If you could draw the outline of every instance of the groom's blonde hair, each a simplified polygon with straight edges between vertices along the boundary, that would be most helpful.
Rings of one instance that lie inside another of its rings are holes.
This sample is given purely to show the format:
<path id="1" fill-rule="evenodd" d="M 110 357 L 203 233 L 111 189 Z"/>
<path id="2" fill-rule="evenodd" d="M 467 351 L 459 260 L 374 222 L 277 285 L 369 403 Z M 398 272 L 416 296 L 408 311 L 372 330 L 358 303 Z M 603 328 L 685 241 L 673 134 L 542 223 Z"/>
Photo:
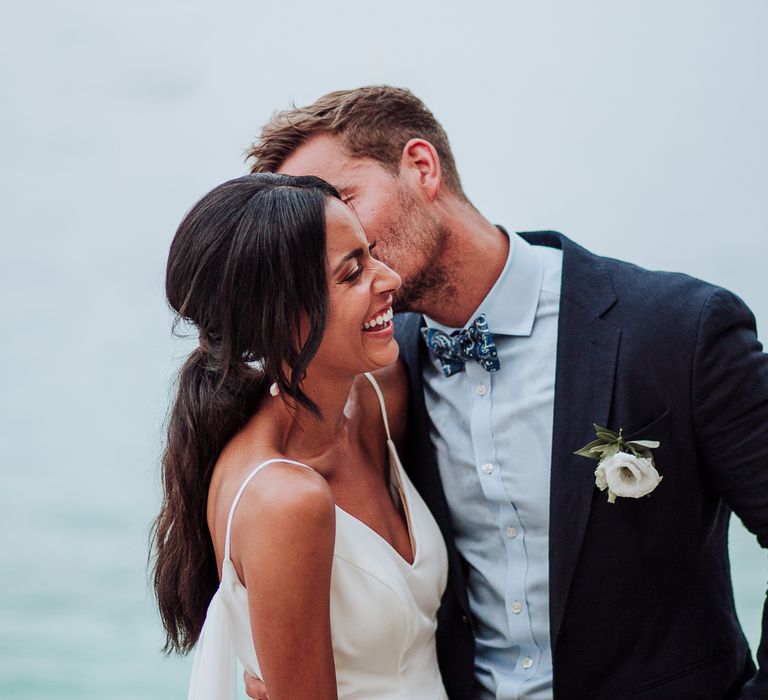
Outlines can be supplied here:
<path id="1" fill-rule="evenodd" d="M 251 172 L 275 172 L 289 156 L 313 136 L 323 134 L 337 135 L 352 156 L 375 159 L 394 175 L 398 174 L 404 145 L 412 138 L 421 138 L 432 144 L 439 156 L 443 182 L 456 195 L 465 198 L 447 136 L 444 130 L 424 103 L 406 89 L 387 86 L 368 86 L 350 90 L 335 91 L 323 96 L 308 106 L 277 112 L 263 128 L 256 142 L 248 149 L 246 159 L 253 159 Z"/>

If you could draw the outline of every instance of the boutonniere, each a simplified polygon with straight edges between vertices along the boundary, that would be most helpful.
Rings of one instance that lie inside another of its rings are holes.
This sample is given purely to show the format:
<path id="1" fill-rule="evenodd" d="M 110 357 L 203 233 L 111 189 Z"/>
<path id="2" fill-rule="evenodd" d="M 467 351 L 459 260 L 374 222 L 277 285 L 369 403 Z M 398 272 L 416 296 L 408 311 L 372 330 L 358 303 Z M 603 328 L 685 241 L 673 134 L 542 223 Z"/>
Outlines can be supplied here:
<path id="1" fill-rule="evenodd" d="M 608 503 L 615 503 L 617 497 L 639 498 L 652 492 L 662 479 L 655 467 L 651 450 L 660 446 L 659 441 L 639 440 L 625 441 L 621 430 L 617 433 L 593 424 L 597 438 L 573 454 L 598 460 L 598 465 L 595 471 L 595 484 L 601 491 L 608 490 Z"/>

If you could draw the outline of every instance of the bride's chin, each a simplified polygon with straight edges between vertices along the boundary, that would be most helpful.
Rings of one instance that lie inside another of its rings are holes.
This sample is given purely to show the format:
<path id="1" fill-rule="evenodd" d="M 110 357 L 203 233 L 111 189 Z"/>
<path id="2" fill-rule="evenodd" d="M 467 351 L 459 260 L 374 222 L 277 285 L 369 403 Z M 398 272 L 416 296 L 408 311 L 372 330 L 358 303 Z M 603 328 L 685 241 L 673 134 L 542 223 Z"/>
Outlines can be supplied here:
<path id="1" fill-rule="evenodd" d="M 375 357 L 369 358 L 376 364 L 371 369 L 366 371 L 371 371 L 389 366 L 393 364 L 398 360 L 399 354 L 399 347 L 397 343 L 393 338 L 386 349 L 382 349 L 381 353 L 377 353 Z"/>

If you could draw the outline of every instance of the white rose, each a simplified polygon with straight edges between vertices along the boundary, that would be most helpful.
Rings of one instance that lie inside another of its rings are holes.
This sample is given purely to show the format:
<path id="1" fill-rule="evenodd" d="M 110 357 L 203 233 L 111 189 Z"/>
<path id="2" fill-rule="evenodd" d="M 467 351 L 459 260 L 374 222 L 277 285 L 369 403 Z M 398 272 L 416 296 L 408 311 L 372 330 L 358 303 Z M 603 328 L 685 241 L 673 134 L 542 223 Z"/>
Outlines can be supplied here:
<path id="1" fill-rule="evenodd" d="M 619 452 L 600 462 L 595 472 L 596 485 L 601 491 L 608 489 L 609 502 L 614 503 L 616 496 L 638 498 L 646 495 L 654 490 L 662 478 L 656 469 L 651 459 L 638 457 L 624 452 Z"/>

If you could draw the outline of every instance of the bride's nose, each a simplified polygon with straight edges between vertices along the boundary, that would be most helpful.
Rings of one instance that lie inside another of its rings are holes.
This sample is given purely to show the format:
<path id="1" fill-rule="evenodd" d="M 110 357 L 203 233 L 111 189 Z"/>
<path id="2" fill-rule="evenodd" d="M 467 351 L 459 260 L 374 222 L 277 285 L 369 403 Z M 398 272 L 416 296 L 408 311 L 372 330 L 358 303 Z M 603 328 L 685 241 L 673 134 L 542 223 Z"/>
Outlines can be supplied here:
<path id="1" fill-rule="evenodd" d="M 398 273 L 381 261 L 377 261 L 379 267 L 374 284 L 374 292 L 378 294 L 393 293 L 397 291 L 401 285 L 401 279 Z"/>

